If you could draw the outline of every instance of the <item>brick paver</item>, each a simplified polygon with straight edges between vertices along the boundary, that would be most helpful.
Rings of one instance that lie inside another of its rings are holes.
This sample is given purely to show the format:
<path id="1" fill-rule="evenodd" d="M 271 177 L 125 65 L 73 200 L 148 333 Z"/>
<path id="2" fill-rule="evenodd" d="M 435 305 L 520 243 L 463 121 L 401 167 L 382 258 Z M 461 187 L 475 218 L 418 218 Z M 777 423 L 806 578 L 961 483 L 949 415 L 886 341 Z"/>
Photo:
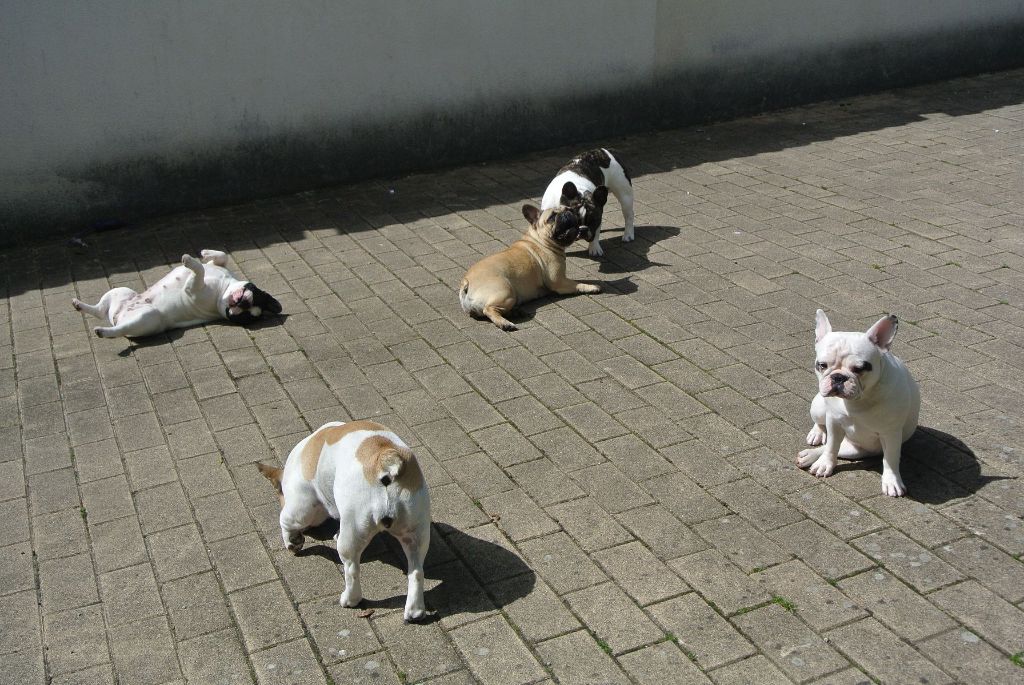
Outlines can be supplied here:
<path id="1" fill-rule="evenodd" d="M 464 316 L 453 292 L 467 265 L 519 237 L 522 202 L 537 199 L 553 173 L 579 146 L 474 167 L 326 190 L 160 219 L 90 237 L 87 249 L 53 243 L 8 250 L 0 276 L 0 681 L 14 683 L 492 683 L 1007 682 L 1024 678 L 1012 657 L 1024 650 L 1024 392 L 1024 77 L 1020 70 L 800 108 L 732 122 L 612 140 L 635 172 L 637 241 L 623 245 L 615 200 L 606 212 L 605 258 L 570 253 L 570 275 L 603 282 L 603 294 L 531 303 L 513 335 Z M 297 440 L 325 421 L 371 418 L 393 427 L 416 448 L 433 493 L 435 529 L 426 567 L 426 601 L 440 619 L 426 626 L 403 625 L 404 561 L 397 544 L 379 539 L 365 554 L 362 583 L 372 616 L 337 606 L 342 581 L 333 549 L 311 538 L 300 558 L 282 550 L 274 494 L 252 462 L 282 460 Z M 821 483 L 792 464 L 809 426 L 813 313 L 821 306 L 841 328 L 865 327 L 889 310 L 903 322 L 895 346 L 923 387 L 922 428 L 904 450 L 907 499 L 881 497 L 878 461 L 849 465 Z M 137 342 L 96 339 L 69 299 L 95 299 L 111 286 L 152 284 L 184 251 L 226 248 L 236 269 L 282 300 L 287 316 L 247 330 L 217 323 Z"/>

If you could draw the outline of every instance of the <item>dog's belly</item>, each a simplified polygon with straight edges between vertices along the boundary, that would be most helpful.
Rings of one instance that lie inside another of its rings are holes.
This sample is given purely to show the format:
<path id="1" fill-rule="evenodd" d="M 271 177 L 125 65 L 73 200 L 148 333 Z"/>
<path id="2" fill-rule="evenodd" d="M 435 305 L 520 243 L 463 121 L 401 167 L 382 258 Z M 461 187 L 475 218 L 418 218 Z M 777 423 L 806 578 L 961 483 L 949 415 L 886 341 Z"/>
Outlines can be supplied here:
<path id="1" fill-rule="evenodd" d="M 181 327 L 211 321 L 220 318 L 218 307 L 218 296 L 208 279 L 201 290 L 194 295 L 187 292 L 186 287 L 192 271 L 180 265 L 142 293 L 126 302 L 120 311 L 115 316 L 135 315 L 144 308 L 150 308 L 159 312 L 166 327 L 171 328 Z"/>
<path id="2" fill-rule="evenodd" d="M 882 447 L 879 435 L 877 431 L 866 428 L 863 424 L 859 425 L 848 419 L 839 423 L 845 431 L 845 438 L 851 443 L 864 452 L 871 453 L 881 453 Z"/>

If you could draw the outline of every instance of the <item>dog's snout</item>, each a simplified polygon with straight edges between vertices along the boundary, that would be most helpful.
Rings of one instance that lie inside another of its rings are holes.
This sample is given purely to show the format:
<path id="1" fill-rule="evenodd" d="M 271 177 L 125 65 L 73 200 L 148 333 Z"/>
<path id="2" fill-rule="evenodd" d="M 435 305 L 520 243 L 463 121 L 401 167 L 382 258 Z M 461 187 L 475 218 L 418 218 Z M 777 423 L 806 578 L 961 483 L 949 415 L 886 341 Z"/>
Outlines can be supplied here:
<path id="1" fill-rule="evenodd" d="M 835 385 L 840 385 L 844 383 L 849 380 L 849 376 L 840 373 L 832 374 L 830 378 L 832 383 Z"/>

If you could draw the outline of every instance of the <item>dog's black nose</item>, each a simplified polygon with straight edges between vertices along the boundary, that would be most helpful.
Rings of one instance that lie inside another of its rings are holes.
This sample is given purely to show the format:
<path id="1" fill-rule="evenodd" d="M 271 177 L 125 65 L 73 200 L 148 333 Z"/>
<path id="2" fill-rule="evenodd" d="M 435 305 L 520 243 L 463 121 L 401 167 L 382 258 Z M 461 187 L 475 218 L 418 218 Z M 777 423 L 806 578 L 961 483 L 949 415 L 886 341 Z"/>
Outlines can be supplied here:
<path id="1" fill-rule="evenodd" d="M 849 376 L 842 374 L 837 373 L 830 376 L 831 380 L 834 385 L 840 385 L 844 383 L 849 380 Z"/>
<path id="2" fill-rule="evenodd" d="M 393 518 L 391 517 L 386 517 L 388 516 L 381 518 L 381 523 L 383 524 L 385 528 L 390 528 L 390 527 L 393 523 Z"/>

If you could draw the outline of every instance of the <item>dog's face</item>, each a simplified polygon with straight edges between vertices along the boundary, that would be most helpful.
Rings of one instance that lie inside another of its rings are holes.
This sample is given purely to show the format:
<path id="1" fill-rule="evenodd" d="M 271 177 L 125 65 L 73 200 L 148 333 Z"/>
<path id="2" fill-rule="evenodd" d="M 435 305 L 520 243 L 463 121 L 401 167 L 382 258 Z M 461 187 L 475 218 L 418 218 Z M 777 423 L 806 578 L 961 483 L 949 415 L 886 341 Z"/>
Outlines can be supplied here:
<path id="1" fill-rule="evenodd" d="M 279 314 L 282 310 L 280 303 L 273 297 L 249 282 L 230 293 L 227 304 L 226 317 L 232 323 L 243 325 L 249 324 L 259 319 L 264 312 Z"/>
<path id="2" fill-rule="evenodd" d="M 579 237 L 588 241 L 592 241 L 601 224 L 603 213 L 603 209 L 607 201 L 608 189 L 604 186 L 599 186 L 593 191 L 586 191 L 581 194 L 573 182 L 567 182 L 563 185 L 560 204 L 575 212 L 584 228 Z"/>
<path id="3" fill-rule="evenodd" d="M 816 321 L 815 370 L 818 378 L 820 394 L 824 397 L 838 397 L 850 400 L 855 400 L 869 393 L 879 381 L 879 374 L 883 354 L 889 350 L 898 326 L 898 319 L 893 315 L 883 317 L 866 332 L 833 332 L 829 321 L 823 311 L 818 309 Z"/>
<path id="4" fill-rule="evenodd" d="M 560 206 L 542 211 L 532 205 L 523 205 L 523 216 L 531 223 L 528 231 L 533 233 L 542 240 L 548 240 L 555 243 L 563 249 L 569 246 L 581 236 L 585 228 L 580 221 L 579 214 L 574 210 L 564 206 Z"/>

